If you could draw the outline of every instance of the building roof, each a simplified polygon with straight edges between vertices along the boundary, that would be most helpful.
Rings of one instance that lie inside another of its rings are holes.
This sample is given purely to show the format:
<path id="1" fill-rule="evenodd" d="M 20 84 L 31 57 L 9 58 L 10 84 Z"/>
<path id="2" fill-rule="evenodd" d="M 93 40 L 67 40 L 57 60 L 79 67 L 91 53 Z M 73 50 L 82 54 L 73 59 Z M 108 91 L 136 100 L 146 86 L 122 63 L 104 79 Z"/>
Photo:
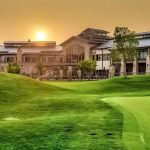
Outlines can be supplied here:
<path id="1" fill-rule="evenodd" d="M 95 45 L 104 43 L 105 42 L 109 40 L 110 39 L 111 39 L 113 38 L 107 35 L 109 32 L 104 30 L 98 29 L 88 28 L 86 29 L 76 36 L 73 36 L 68 39 L 59 45 L 65 46 L 63 45 L 65 44 L 70 41 L 70 40 L 75 39 L 91 44 L 95 44 Z"/>
<path id="2" fill-rule="evenodd" d="M 146 31 L 148 32 L 144 32 L 136 33 L 136 35 L 145 35 L 150 34 L 150 31 Z"/>
<path id="3" fill-rule="evenodd" d="M 87 28 L 80 33 L 84 32 L 91 31 L 96 31 L 102 33 L 106 33 L 104 34 L 110 33 L 108 31 L 99 29 L 91 28 Z"/>
<path id="4" fill-rule="evenodd" d="M 66 40 L 62 43 L 59 45 L 63 46 L 68 42 L 75 39 L 78 40 L 82 41 L 86 43 L 90 42 L 89 41 L 85 39 L 78 36 L 74 36 L 70 37 L 70 38 Z"/>
<path id="5" fill-rule="evenodd" d="M 107 49 L 112 48 L 113 44 L 113 40 L 110 40 L 106 42 L 105 43 L 98 46 L 93 49 L 99 50 L 97 49 Z"/>
<path id="6" fill-rule="evenodd" d="M 23 53 L 31 53 L 29 52 L 34 53 L 40 53 L 45 51 L 48 52 L 46 51 L 51 52 L 60 52 L 64 49 L 60 46 L 56 46 L 54 47 L 32 47 L 30 48 L 26 47 L 22 47 L 21 50 L 23 50 Z M 13 48 L 15 47 L 12 48 L 8 47 L 10 48 L 6 48 L 4 45 L 0 45 L 0 53 L 8 53 L 9 54 L 14 53 L 12 54 L 17 53 L 18 48 L 17 47 Z"/>
<path id="7" fill-rule="evenodd" d="M 106 42 L 105 43 L 94 48 L 95 50 L 102 49 L 111 49 L 113 46 L 113 40 L 110 40 Z M 150 47 L 150 38 L 146 38 L 148 39 L 140 39 L 138 40 L 139 42 L 138 48 L 145 48 Z"/>
<path id="8" fill-rule="evenodd" d="M 112 38 L 106 34 L 110 33 L 109 32 L 104 30 L 98 29 L 88 28 L 86 29 L 79 34 L 78 36 L 87 40 L 88 40 L 89 43 L 94 44 L 102 44 L 109 40 L 110 39 Z"/>
<path id="9" fill-rule="evenodd" d="M 34 44 L 39 43 L 52 44 L 56 44 L 56 42 L 54 41 L 33 41 L 27 40 L 29 41 L 4 41 L 4 45 L 5 43 L 8 44 L 14 43 L 19 44 L 25 44 L 23 43 L 28 44 L 29 43 Z"/>
<path id="10" fill-rule="evenodd" d="M 56 46 L 56 42 L 54 41 L 33 41 L 27 40 L 29 41 L 4 41 L 4 46 L 7 47 L 49 47 Z"/>

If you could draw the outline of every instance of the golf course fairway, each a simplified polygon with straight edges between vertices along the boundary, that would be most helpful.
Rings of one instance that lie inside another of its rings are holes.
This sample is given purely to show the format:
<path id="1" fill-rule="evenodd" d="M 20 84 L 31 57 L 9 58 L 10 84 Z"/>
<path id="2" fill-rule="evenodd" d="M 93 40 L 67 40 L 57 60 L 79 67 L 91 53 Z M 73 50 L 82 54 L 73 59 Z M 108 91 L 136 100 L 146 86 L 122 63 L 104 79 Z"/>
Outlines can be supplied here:
<path id="1" fill-rule="evenodd" d="M 150 148 L 150 97 L 116 97 L 112 98 L 107 98 L 103 100 L 106 101 L 113 106 L 118 108 L 124 115 L 124 131 L 123 136 L 124 142 L 129 150 L 135 150 L 133 149 L 140 150 L 149 150 Z"/>
<path id="2" fill-rule="evenodd" d="M 94 81 L 52 82 L 46 81 L 39 81 L 18 75 L 4 73 L 0 73 L 0 150 L 150 150 L 150 75 L 134 76 L 130 76 L 126 79 L 119 77 L 113 79 Z"/>

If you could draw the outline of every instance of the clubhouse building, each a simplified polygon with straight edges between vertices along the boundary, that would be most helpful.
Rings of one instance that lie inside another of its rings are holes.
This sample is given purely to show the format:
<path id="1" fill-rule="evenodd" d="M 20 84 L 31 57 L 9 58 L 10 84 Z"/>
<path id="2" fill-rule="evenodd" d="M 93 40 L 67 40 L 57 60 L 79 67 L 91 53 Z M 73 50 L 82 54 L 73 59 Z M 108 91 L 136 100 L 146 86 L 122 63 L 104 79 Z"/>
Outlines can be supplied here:
<path id="1" fill-rule="evenodd" d="M 63 48 L 60 46 L 56 45 L 56 42 L 51 41 L 49 42 L 41 41 L 43 42 L 35 42 L 29 40 L 27 41 L 8 41 L 4 42 L 4 44 L 0 46 L 0 62 L 1 70 L 5 71 L 7 67 L 6 67 L 8 63 L 16 62 L 20 66 L 21 70 L 21 74 L 31 76 L 37 72 L 37 65 L 41 63 L 43 65 L 44 69 L 45 72 L 49 70 L 53 70 L 60 69 L 61 65 L 64 65 L 65 58 L 63 54 Z"/>
<path id="2" fill-rule="evenodd" d="M 116 76 L 121 75 L 123 74 L 124 66 L 126 69 L 126 73 L 129 75 L 134 74 L 132 75 L 141 74 L 149 74 L 150 72 L 150 32 L 145 32 L 141 33 L 137 33 L 136 36 L 136 37 L 138 40 L 139 44 L 137 48 L 137 56 L 132 63 L 130 60 L 125 65 L 122 60 L 119 62 L 112 62 L 111 55 L 111 50 L 113 46 L 113 39 L 110 40 L 92 49 L 92 53 L 94 59 L 95 58 L 97 62 L 97 70 L 100 75 L 105 69 L 107 73 L 111 74 L 111 73 L 115 75 Z"/>
<path id="3" fill-rule="evenodd" d="M 123 64 L 123 61 L 117 62 L 112 62 L 111 55 L 111 49 L 113 45 L 113 38 L 110 36 L 108 31 L 97 29 L 87 28 L 79 34 L 71 37 L 59 45 L 56 45 L 56 42 L 49 41 L 45 42 L 45 41 L 38 42 L 27 40 L 29 41 L 7 41 L 0 45 L 0 70 L 7 72 L 7 63 L 14 62 L 18 63 L 21 69 L 21 74 L 32 76 L 37 74 L 37 65 L 41 63 L 43 66 L 45 74 L 49 73 L 53 76 L 58 77 L 66 77 L 68 70 L 76 79 L 79 69 L 78 65 L 80 61 L 87 60 L 91 59 L 96 60 L 97 64 L 96 71 L 93 75 L 98 78 L 105 77 L 117 76 L 122 75 L 125 66 L 127 74 L 141 74 L 150 73 L 150 32 L 137 33 L 136 36 L 139 41 L 137 52 L 137 56 L 133 62 L 127 62 L 127 64 Z"/>

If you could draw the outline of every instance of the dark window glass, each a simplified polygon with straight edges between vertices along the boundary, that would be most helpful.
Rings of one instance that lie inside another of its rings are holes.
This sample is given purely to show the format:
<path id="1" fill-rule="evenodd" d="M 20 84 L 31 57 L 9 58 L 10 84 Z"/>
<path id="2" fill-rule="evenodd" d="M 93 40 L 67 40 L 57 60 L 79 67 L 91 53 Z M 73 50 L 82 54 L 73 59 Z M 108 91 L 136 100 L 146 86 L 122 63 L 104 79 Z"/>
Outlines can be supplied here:
<path id="1" fill-rule="evenodd" d="M 99 55 L 96 55 L 96 61 L 100 60 L 99 59 Z"/>

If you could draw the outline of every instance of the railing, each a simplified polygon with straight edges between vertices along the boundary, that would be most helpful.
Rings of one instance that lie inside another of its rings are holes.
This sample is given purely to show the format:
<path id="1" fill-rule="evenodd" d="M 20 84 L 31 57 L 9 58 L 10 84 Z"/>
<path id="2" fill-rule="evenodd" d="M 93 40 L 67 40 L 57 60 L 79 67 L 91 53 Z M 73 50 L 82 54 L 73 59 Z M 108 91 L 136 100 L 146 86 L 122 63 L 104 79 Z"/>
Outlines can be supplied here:
<path id="1" fill-rule="evenodd" d="M 138 61 L 146 61 L 146 58 L 137 58 Z"/>
<path id="2" fill-rule="evenodd" d="M 68 66 L 75 66 L 79 64 L 77 63 L 68 63 L 65 62 L 61 63 L 43 63 L 43 66 L 53 66 L 55 65 L 58 66 L 56 65 L 61 66 L 65 65 Z"/>

